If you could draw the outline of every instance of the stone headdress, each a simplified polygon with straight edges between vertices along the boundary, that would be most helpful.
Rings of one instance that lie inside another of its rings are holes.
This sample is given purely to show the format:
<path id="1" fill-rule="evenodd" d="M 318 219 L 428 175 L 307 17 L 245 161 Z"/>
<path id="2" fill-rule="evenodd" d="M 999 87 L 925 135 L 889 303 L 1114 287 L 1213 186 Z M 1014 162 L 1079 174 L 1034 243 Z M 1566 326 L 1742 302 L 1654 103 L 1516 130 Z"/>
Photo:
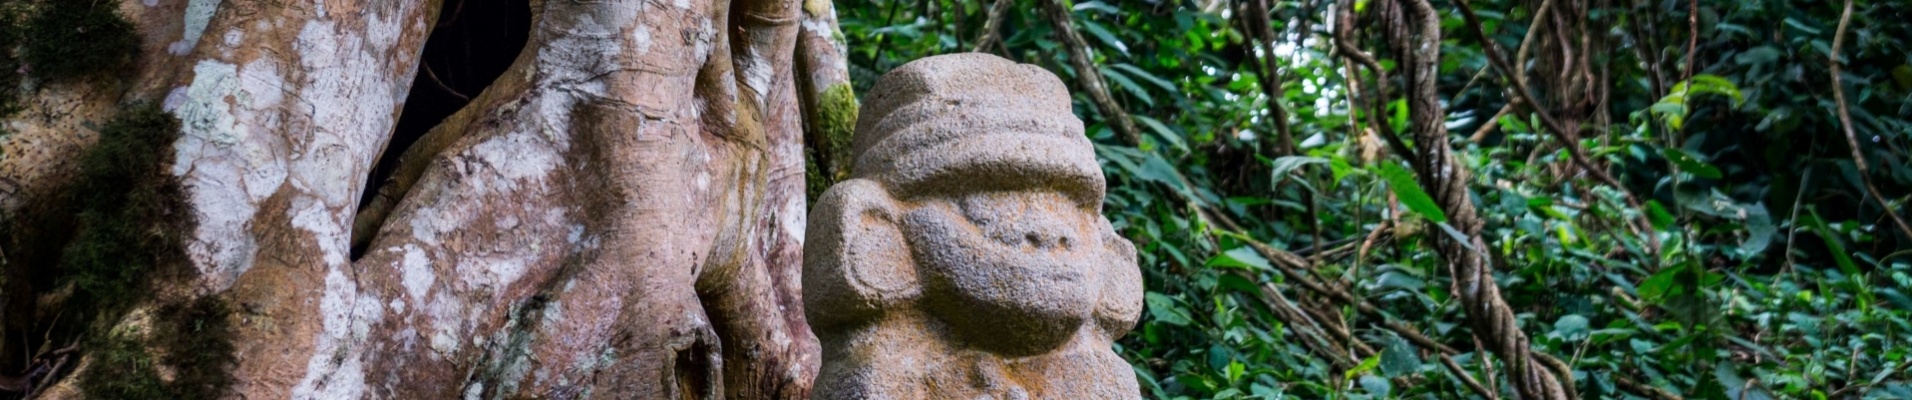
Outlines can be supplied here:
<path id="1" fill-rule="evenodd" d="M 1081 121 L 1073 115 L 1070 95 L 1061 81 L 1047 70 L 982 53 L 940 55 L 935 62 L 911 62 L 883 76 L 866 96 L 851 148 L 856 157 L 853 177 L 878 180 L 898 196 L 907 197 L 957 190 L 1013 190 L 1040 188 L 1060 190 L 1081 206 L 1099 209 L 1106 184 Z"/>

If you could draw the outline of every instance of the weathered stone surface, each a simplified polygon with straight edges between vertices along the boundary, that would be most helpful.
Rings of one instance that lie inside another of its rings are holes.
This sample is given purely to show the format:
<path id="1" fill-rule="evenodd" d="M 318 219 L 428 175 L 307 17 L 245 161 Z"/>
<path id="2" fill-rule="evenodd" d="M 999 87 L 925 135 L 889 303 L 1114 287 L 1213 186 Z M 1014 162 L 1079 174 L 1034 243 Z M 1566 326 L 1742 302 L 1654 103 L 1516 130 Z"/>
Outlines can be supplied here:
<path id="1" fill-rule="evenodd" d="M 1048 71 L 981 53 L 932 56 L 906 65 L 882 77 L 865 100 L 853 142 L 856 161 L 851 178 L 826 191 L 812 211 L 805 247 L 803 287 L 807 318 L 823 344 L 824 362 L 813 393 L 818 399 L 1027 398 L 1138 398 L 1134 372 L 1110 347 L 1137 322 L 1143 291 L 1132 244 L 1115 233 L 1099 212 L 1106 185 L 1063 83 Z"/>

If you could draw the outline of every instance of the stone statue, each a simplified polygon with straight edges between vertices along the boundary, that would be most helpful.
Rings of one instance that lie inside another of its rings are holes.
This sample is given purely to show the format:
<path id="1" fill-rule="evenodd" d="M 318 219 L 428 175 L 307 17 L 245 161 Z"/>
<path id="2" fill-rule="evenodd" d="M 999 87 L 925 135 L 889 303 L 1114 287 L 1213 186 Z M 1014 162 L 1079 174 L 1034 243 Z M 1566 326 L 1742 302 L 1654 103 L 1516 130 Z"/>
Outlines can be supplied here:
<path id="1" fill-rule="evenodd" d="M 823 346 L 823 364 L 813 395 L 819 399 L 1129 399 L 1140 397 L 1134 371 L 1110 347 L 1135 324 L 1141 311 L 1143 290 L 1133 245 L 1116 234 L 1100 212 L 1106 184 L 1080 120 L 1072 114 L 1070 96 L 1060 80 L 1047 71 L 984 53 L 933 56 L 906 64 L 882 77 L 866 97 L 852 144 L 855 164 L 851 178 L 830 188 L 813 207 L 804 250 L 803 294 L 807 318 Z"/>

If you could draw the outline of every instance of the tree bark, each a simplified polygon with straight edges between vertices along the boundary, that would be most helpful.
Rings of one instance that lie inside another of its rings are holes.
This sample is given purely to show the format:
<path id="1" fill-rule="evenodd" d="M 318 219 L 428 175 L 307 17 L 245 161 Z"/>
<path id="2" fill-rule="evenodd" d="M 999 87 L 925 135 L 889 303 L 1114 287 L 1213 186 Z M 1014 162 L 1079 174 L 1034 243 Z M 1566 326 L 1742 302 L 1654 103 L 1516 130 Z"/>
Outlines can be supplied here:
<path id="1" fill-rule="evenodd" d="M 179 298 L 216 297 L 230 303 L 236 361 L 229 396 L 248 398 L 436 398 L 465 397 L 806 398 L 818 365 L 818 346 L 803 317 L 799 280 L 804 219 L 804 129 L 816 92 L 819 74 L 844 78 L 840 51 L 805 51 L 799 63 L 800 38 L 835 31 L 833 11 L 788 0 L 688 2 L 530 0 L 532 38 L 506 73 L 409 151 L 398 177 L 378 185 L 381 195 L 364 214 L 356 205 L 368 174 L 390 138 L 441 1 L 317 0 L 307 3 L 260 0 L 122 1 L 121 9 L 143 38 L 136 70 L 122 85 L 82 84 L 40 87 L 9 125 L 25 126 L 6 141 L 7 158 L 0 160 L 0 211 L 14 214 L 27 199 L 56 189 L 74 170 L 57 162 L 85 149 L 88 127 L 125 103 L 155 102 L 180 119 L 182 138 L 172 146 L 170 171 L 188 186 L 186 201 L 198 226 L 183 243 L 192 272 Z"/>

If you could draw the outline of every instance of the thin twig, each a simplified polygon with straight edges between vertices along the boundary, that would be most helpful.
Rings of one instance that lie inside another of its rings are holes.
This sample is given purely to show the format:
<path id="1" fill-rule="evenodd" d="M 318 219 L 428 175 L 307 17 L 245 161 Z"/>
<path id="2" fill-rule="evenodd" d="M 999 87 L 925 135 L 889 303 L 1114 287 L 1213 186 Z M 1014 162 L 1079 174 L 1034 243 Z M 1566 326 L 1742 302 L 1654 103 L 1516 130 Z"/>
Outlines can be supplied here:
<path id="1" fill-rule="evenodd" d="M 1468 139 L 1470 142 L 1479 143 L 1483 141 L 1486 137 L 1496 131 L 1499 125 L 1498 120 L 1511 113 L 1518 101 L 1509 101 L 1495 114 L 1484 122 Z"/>
<path id="2" fill-rule="evenodd" d="M 1613 380 L 1621 389 L 1648 397 L 1660 400 L 1684 400 L 1681 396 L 1671 393 L 1659 388 L 1643 384 L 1616 373 L 1610 376 Z"/>
<path id="3" fill-rule="evenodd" d="M 1522 79 L 1511 79 L 1515 87 L 1509 88 L 1538 115 L 1549 132 L 1566 148 L 1573 163 L 1602 183 L 1610 186 L 1621 193 L 1630 207 L 1644 210 L 1644 204 L 1622 184 L 1605 171 L 1592 163 L 1579 142 L 1577 131 L 1571 130 L 1538 103 Z M 1487 54 L 1491 64 L 1505 76 L 1513 76 L 1518 70 L 1511 65 L 1491 40 L 1467 0 L 1459 0 L 1454 3 L 1460 10 L 1466 22 L 1479 37 L 1483 51 Z M 1661 245 L 1655 231 L 1643 212 L 1635 221 L 1636 228 L 1647 241 L 1649 253 L 1658 254 Z"/>
<path id="4" fill-rule="evenodd" d="M 1832 88 L 1838 109 L 1838 115 L 1847 142 L 1858 173 L 1871 196 L 1878 201 L 1885 212 L 1907 238 L 1912 238 L 1912 228 L 1897 213 L 1885 197 L 1881 195 L 1869 173 L 1868 163 L 1861 149 L 1853 129 L 1847 102 L 1842 90 L 1840 53 L 1843 43 L 1843 38 L 1847 30 L 1853 7 L 1853 0 L 1846 0 L 1834 38 L 1829 58 L 1830 73 L 1832 80 Z"/>
<path id="5" fill-rule="evenodd" d="M 453 95 L 463 101 L 468 103 L 472 100 L 467 96 L 448 86 L 438 78 L 428 62 L 421 64 L 420 69 L 424 70 L 428 78 L 439 88 L 447 93 Z"/>
<path id="6" fill-rule="evenodd" d="M 1070 62 L 1076 71 L 1075 75 L 1079 85 L 1090 97 L 1092 103 L 1112 129 L 1129 145 L 1138 147 L 1141 143 L 1141 135 L 1130 116 L 1114 99 L 1107 88 L 1104 80 L 1089 54 L 1087 43 L 1073 27 L 1070 9 L 1060 0 L 1038 0 L 1051 23 L 1057 38 L 1062 42 Z"/>

